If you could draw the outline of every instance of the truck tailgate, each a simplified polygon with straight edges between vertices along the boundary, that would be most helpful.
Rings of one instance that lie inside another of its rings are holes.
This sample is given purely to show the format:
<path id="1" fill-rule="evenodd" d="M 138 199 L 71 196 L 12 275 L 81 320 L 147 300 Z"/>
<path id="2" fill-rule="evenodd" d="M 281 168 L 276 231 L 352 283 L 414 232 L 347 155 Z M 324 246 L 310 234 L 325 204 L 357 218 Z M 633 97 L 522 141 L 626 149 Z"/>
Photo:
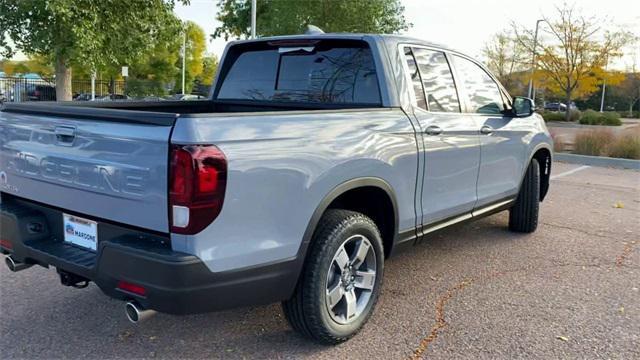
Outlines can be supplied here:
<path id="1" fill-rule="evenodd" d="M 136 112 L 92 109 L 98 116 L 76 114 L 69 116 L 58 114 L 52 115 L 36 111 L 0 112 L 0 189 L 4 192 L 80 214 L 162 232 L 168 232 L 168 215 L 167 190 L 169 139 L 175 114 L 157 114 L 168 120 L 161 123 L 146 123 L 135 120 Z M 126 115 L 131 115 L 134 121 L 126 122 Z M 117 115 L 109 120 L 109 114 Z"/>

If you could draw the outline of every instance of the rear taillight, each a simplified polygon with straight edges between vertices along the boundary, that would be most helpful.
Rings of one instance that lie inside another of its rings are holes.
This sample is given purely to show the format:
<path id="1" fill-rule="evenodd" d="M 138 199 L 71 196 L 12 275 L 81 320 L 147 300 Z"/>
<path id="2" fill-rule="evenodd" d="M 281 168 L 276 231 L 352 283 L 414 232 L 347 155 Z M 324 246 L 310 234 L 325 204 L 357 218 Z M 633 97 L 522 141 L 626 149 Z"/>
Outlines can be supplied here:
<path id="1" fill-rule="evenodd" d="M 0 247 L 4 248 L 8 250 L 12 250 L 13 248 L 12 242 L 8 240 L 2 239 L 0 239 Z"/>
<path id="2" fill-rule="evenodd" d="M 212 145 L 180 145 L 172 147 L 170 169 L 170 183 L 169 196 L 171 216 L 171 232 L 182 234 L 196 234 L 208 226 L 218 215 L 222 208 L 226 186 L 227 172 L 227 161 L 221 150 Z"/>

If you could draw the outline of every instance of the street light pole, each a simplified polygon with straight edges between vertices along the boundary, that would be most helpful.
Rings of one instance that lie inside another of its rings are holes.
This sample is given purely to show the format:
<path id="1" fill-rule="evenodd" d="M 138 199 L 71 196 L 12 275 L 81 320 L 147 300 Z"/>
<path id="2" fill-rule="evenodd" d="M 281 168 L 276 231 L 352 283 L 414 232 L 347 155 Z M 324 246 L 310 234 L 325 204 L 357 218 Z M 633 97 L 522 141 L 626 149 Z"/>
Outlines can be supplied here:
<path id="1" fill-rule="evenodd" d="M 256 22 L 257 4 L 257 0 L 252 0 L 251 5 L 251 38 L 254 39 L 256 38 Z"/>
<path id="2" fill-rule="evenodd" d="M 534 100 L 535 100 L 533 90 L 533 80 L 535 69 L 536 56 L 537 40 L 540 22 L 546 21 L 544 19 L 540 19 L 536 21 L 536 24 L 534 38 L 534 42 L 533 46 L 531 68 L 529 85 L 528 92 L 528 97 Z"/>
<path id="3" fill-rule="evenodd" d="M 605 93 L 606 87 L 606 75 L 608 63 L 608 55 L 605 59 L 605 77 L 603 80 L 602 94 L 601 97 L 600 112 L 602 113 L 604 110 Z"/>
<path id="4" fill-rule="evenodd" d="M 186 94 L 185 93 L 185 82 L 186 62 L 186 27 L 183 31 L 183 35 L 182 56 L 182 95 Z"/>

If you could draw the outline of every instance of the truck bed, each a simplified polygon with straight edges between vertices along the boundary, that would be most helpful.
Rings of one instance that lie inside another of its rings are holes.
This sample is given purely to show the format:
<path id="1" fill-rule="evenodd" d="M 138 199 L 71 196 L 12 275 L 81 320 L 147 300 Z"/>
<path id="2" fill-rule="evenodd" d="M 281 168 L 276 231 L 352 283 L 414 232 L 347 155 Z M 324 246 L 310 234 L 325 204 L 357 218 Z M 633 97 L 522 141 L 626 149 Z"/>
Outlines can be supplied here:
<path id="1" fill-rule="evenodd" d="M 117 101 L 67 102 L 15 103 L 7 103 L 1 110 L 6 112 L 23 113 L 35 115 L 58 116 L 87 119 L 95 119 L 135 123 L 162 125 L 172 125 L 177 116 L 191 114 L 233 113 L 314 110 L 353 109 L 380 107 L 379 105 L 361 104 L 335 104 L 291 102 L 228 100 L 193 100 L 189 101 Z"/>

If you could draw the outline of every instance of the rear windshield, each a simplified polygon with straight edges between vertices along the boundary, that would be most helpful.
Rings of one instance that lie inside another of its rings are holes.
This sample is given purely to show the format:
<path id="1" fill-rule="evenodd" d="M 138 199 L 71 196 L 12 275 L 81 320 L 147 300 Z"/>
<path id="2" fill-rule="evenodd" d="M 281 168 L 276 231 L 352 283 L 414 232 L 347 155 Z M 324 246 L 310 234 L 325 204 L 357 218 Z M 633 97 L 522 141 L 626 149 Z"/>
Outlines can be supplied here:
<path id="1" fill-rule="evenodd" d="M 217 99 L 227 99 L 344 104 L 380 105 L 381 101 L 377 75 L 371 51 L 364 41 L 324 41 L 294 45 L 261 43 L 235 47 L 230 50 L 222 72 L 222 83 L 217 93 Z"/>

